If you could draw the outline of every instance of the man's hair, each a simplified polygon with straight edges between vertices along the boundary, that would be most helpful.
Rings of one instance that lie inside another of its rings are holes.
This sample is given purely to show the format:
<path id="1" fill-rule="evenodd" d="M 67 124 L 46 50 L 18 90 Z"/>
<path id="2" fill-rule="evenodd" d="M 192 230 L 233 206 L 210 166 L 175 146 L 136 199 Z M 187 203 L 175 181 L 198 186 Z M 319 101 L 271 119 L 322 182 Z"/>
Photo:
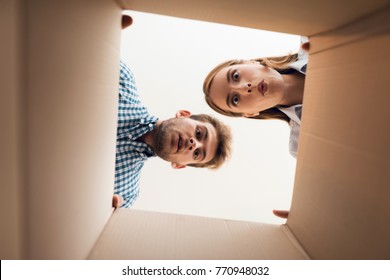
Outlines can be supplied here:
<path id="1" fill-rule="evenodd" d="M 187 166 L 215 169 L 219 168 L 226 160 L 230 158 L 231 152 L 231 147 L 232 137 L 230 128 L 222 122 L 216 118 L 212 116 L 205 114 L 197 114 L 189 116 L 192 119 L 205 123 L 209 123 L 215 128 L 217 136 L 217 147 L 215 155 L 213 159 L 206 163 L 187 164 L 189 165 Z"/>

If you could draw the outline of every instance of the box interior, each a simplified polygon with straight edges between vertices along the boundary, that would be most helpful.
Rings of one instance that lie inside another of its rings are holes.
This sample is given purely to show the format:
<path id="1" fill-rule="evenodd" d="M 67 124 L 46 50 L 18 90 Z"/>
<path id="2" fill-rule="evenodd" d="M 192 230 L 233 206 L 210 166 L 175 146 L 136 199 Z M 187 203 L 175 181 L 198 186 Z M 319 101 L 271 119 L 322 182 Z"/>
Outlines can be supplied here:
<path id="1" fill-rule="evenodd" d="M 279 1 L 275 4 L 259 1 L 208 1 L 93 1 L 5 0 L 1 12 L 1 34 L 4 39 L 1 52 L 1 127 L 5 137 L 1 146 L 1 255 L 2 259 L 285 259 L 386 259 L 390 258 L 389 227 L 390 210 L 387 206 L 389 194 L 389 140 L 387 105 L 389 101 L 386 67 L 389 61 L 387 50 L 390 46 L 390 7 L 387 1 L 313 1 L 304 5 L 304 1 Z M 112 212 L 111 199 L 113 190 L 117 91 L 121 13 L 123 9 L 135 10 L 310 36 L 311 46 L 305 92 L 301 136 L 291 212 L 286 224 L 278 226 L 265 224 L 119 209 Z"/>

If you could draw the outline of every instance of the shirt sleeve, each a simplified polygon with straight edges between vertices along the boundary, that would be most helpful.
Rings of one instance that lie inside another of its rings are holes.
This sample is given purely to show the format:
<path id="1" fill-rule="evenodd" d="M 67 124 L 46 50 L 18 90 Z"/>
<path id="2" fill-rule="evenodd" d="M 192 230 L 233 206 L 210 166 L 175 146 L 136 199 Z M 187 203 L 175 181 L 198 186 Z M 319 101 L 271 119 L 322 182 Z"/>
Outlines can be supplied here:
<path id="1" fill-rule="evenodd" d="M 297 158 L 298 143 L 300 131 L 300 125 L 294 121 L 292 120 L 290 120 L 290 131 L 289 148 L 290 154 L 295 158 Z"/>
<path id="2" fill-rule="evenodd" d="M 126 208 L 130 208 L 137 199 L 139 196 L 139 191 L 138 193 L 132 196 L 128 197 L 123 197 L 124 201 L 123 205 L 120 207 Z"/>
<path id="3" fill-rule="evenodd" d="M 120 73 L 119 88 L 120 102 L 132 104 L 139 104 L 140 100 L 138 94 L 134 75 L 129 68 L 125 63 L 121 61 L 120 64 Z"/>

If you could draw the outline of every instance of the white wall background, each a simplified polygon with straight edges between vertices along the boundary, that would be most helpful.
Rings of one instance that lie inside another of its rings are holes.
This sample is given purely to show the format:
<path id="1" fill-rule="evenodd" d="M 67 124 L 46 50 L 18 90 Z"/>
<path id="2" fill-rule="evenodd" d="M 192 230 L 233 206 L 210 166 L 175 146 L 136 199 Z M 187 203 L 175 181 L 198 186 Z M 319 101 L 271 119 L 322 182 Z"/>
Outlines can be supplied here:
<path id="1" fill-rule="evenodd" d="M 122 32 L 121 57 L 130 67 L 135 74 L 138 90 L 143 102 L 149 109 L 150 113 L 164 119 L 172 117 L 178 109 L 186 109 L 194 113 L 209 113 L 219 118 L 230 125 L 234 134 L 233 156 L 229 162 L 216 171 L 191 167 L 179 170 L 172 169 L 169 163 L 158 158 L 153 158 L 146 163 L 141 178 L 141 188 L 140 197 L 132 208 L 146 210 L 271 223 L 284 223 L 285 220 L 273 216 L 272 209 L 289 209 L 292 195 L 296 160 L 288 153 L 289 126 L 281 121 L 265 121 L 229 118 L 220 115 L 211 110 L 204 101 L 202 89 L 203 81 L 208 72 L 219 63 L 228 59 L 238 58 L 247 59 L 264 56 L 284 55 L 298 50 L 300 41 L 298 36 L 230 26 L 127 11 L 134 19 L 133 25 Z"/>

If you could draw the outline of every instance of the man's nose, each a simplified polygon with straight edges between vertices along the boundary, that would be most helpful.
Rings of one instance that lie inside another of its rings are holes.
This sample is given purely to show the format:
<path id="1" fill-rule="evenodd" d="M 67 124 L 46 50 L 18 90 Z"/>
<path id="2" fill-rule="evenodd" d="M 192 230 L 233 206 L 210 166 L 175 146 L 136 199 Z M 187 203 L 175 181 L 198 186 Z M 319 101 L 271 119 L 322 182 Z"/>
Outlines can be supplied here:
<path id="1" fill-rule="evenodd" d="M 193 138 L 190 138 L 189 143 L 189 150 L 191 151 L 195 149 L 196 149 L 196 148 L 199 144 L 197 140 Z"/>

